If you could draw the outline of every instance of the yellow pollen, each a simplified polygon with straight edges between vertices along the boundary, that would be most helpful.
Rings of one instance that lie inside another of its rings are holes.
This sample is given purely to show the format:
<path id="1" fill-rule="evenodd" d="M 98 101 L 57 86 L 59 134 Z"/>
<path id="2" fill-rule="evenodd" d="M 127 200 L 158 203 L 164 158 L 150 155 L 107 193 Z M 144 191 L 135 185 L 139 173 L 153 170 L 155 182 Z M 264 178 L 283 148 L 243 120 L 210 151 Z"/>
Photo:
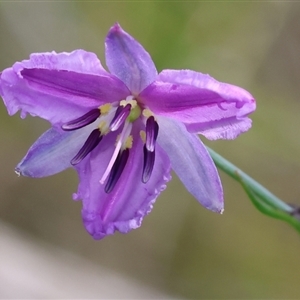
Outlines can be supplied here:
<path id="1" fill-rule="evenodd" d="M 135 108 L 137 105 L 137 101 L 135 100 L 128 100 L 130 101 L 125 100 L 121 100 L 120 102 L 120 106 L 121 106 L 125 107 L 128 103 L 129 104 L 131 105 L 131 109 Z"/>
<path id="2" fill-rule="evenodd" d="M 133 140 L 133 136 L 131 135 L 129 135 L 126 140 L 122 147 L 124 149 L 128 149 L 132 148 Z M 119 134 L 116 139 L 115 146 L 116 146 L 120 139 L 120 135 L 122 134 Z"/>
<path id="3" fill-rule="evenodd" d="M 146 144 L 146 132 L 142 130 L 140 132 L 140 136 L 144 144 L 145 142 Z"/>
<path id="4" fill-rule="evenodd" d="M 142 113 L 144 117 L 149 118 L 149 117 L 154 115 L 153 114 L 149 109 L 144 109 Z"/>
<path id="5" fill-rule="evenodd" d="M 130 100 L 129 102 L 131 105 L 132 109 L 136 107 L 137 105 L 137 101 L 135 100 Z"/>
<path id="6" fill-rule="evenodd" d="M 111 110 L 112 106 L 110 103 L 107 103 L 99 107 L 100 111 L 102 115 L 105 114 L 106 114 Z"/>
<path id="7" fill-rule="evenodd" d="M 108 127 L 106 122 L 105 121 L 101 121 L 98 126 L 99 129 L 102 135 L 107 134 L 108 132 Z"/>
<path id="8" fill-rule="evenodd" d="M 133 140 L 133 136 L 131 135 L 127 137 L 125 144 L 125 149 L 129 149 L 132 148 Z"/>
<path id="9" fill-rule="evenodd" d="M 121 106 L 125 107 L 127 103 L 127 101 L 125 100 L 121 100 L 120 102 L 120 106 Z"/>

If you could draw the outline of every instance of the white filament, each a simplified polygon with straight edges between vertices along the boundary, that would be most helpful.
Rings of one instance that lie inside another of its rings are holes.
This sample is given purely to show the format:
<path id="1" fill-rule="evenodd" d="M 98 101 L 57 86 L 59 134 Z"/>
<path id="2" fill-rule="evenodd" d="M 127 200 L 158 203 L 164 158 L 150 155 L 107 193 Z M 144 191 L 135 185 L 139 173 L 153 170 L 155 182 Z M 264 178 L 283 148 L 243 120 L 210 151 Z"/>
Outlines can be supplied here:
<path id="1" fill-rule="evenodd" d="M 127 139 L 130 134 L 132 127 L 132 123 L 126 121 L 125 123 L 119 139 L 117 142 L 115 149 L 107 167 L 102 177 L 99 182 L 103 185 L 105 181 L 109 175 L 114 164 L 116 160 L 122 146 Z"/>

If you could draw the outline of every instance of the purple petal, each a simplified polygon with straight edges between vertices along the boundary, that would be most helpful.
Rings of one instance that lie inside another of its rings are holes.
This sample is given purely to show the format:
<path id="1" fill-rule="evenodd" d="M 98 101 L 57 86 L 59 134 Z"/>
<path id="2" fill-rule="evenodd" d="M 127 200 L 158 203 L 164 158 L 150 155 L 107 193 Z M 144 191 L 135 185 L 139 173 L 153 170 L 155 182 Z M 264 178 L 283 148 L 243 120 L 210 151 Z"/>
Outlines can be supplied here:
<path id="1" fill-rule="evenodd" d="M 159 74 L 157 80 L 150 85 L 140 94 L 140 98 L 154 113 L 168 117 L 184 123 L 189 131 L 200 133 L 211 139 L 216 139 L 220 138 L 229 139 L 233 139 L 241 133 L 247 131 L 251 126 L 251 120 L 246 116 L 255 110 L 255 101 L 251 94 L 239 87 L 229 84 L 219 82 L 207 75 L 192 71 L 186 70 L 179 71 L 173 70 L 165 70 Z"/>
<path id="2" fill-rule="evenodd" d="M 160 126 L 157 143 L 168 153 L 171 163 L 172 168 L 176 173 L 187 189 L 204 207 L 216 212 L 222 213 L 223 209 L 223 190 L 217 170 L 206 148 L 196 134 L 192 134 L 187 131 L 184 125 L 163 117 L 158 117 L 159 126 Z"/>
<path id="3" fill-rule="evenodd" d="M 95 55 L 81 50 L 78 50 L 71 53 L 44 53 L 31 55 L 29 60 L 15 63 L 12 68 L 9 68 L 3 71 L 0 78 L 0 89 L 2 97 L 10 115 L 14 114 L 21 109 L 21 117 L 24 118 L 28 112 L 34 116 L 38 116 L 50 121 L 54 125 L 59 125 L 82 115 L 91 109 L 99 106 L 104 103 L 123 99 L 129 94 L 129 90 L 120 80 L 106 72 Z"/>
<path id="4" fill-rule="evenodd" d="M 148 52 L 143 47 L 143 46 L 121 28 L 119 24 L 115 24 L 110 30 L 107 36 L 105 44 L 106 48 L 106 63 L 111 73 L 116 76 L 124 82 L 133 94 L 137 94 L 147 86 L 154 81 L 157 75 L 157 71 L 153 62 Z"/>
<path id="5" fill-rule="evenodd" d="M 108 235 L 112 234 L 117 230 L 122 233 L 126 233 L 140 226 L 144 216 L 150 212 L 155 201 L 160 192 L 165 188 L 166 182 L 170 180 L 170 165 L 169 160 L 165 152 L 158 145 L 156 148 L 156 158 L 153 172 L 149 180 L 146 184 L 142 183 L 143 157 L 143 143 L 139 136 L 139 128 L 135 128 L 133 146 L 130 150 L 127 162 L 121 176 L 112 190 L 108 195 L 104 190 L 105 184 L 100 184 L 99 181 L 106 168 L 109 161 L 114 150 L 114 143 L 118 133 L 112 133 L 104 137 L 102 141 L 98 146 L 86 159 L 76 166 L 79 176 L 80 182 L 77 194 L 74 195 L 74 199 L 83 199 L 83 206 L 82 215 L 85 227 L 90 234 L 96 239 L 100 239 Z"/>
<path id="6" fill-rule="evenodd" d="M 127 97 L 130 93 L 126 86 L 117 78 L 107 72 L 97 75 L 85 74 L 72 71 L 60 70 L 54 70 L 34 68 L 35 69 L 24 69 L 20 72 L 21 76 L 25 79 L 32 88 L 42 92 L 58 96 L 67 99 L 71 98 L 71 101 L 80 106 L 93 106 L 110 102 L 118 101 Z"/>
<path id="7" fill-rule="evenodd" d="M 24 176 L 35 177 L 43 177 L 52 175 L 62 171 L 71 166 L 70 162 L 82 146 L 87 138 L 92 129 L 95 125 L 92 124 L 84 128 L 74 131 L 68 132 L 62 131 L 52 128 L 47 131 L 31 146 L 26 155 L 16 167 L 16 172 Z"/>

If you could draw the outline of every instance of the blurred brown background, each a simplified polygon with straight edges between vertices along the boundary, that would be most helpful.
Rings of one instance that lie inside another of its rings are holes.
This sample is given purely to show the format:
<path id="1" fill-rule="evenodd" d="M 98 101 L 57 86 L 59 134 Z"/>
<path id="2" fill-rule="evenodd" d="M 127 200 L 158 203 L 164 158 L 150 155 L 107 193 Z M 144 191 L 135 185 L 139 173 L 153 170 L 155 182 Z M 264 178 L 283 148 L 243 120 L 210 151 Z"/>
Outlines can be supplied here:
<path id="1" fill-rule="evenodd" d="M 286 224 L 263 216 L 252 205 L 239 185 L 221 172 L 225 193 L 225 213 L 221 216 L 205 210 L 185 190 L 175 175 L 165 191 L 158 199 L 151 214 L 146 217 L 141 228 L 126 235 L 117 234 L 96 242 L 83 229 L 80 215 L 81 203 L 72 201 L 71 195 L 77 188 L 77 178 L 73 169 L 45 179 L 18 178 L 13 170 L 33 142 L 49 125 L 37 118 L 21 120 L 19 116 L 9 117 L 3 104 L 0 108 L 0 222 L 0 256 L 0 283 L 0 297 L 9 298 L 24 297 L 93 298 L 159 298 L 163 297 L 205 299 L 299 299 L 300 242 L 298 233 Z M 80 48 L 97 53 L 104 65 L 104 38 L 111 25 L 117 21 L 149 51 L 159 71 L 165 68 L 180 69 L 187 68 L 209 74 L 219 80 L 239 85 L 250 91 L 257 100 L 257 111 L 252 116 L 254 128 L 234 141 L 204 142 L 249 174 L 286 202 L 300 204 L 300 117 L 300 3 L 284 2 L 114 2 L 51 2 L 0 2 L 0 70 L 9 67 L 16 61 L 28 58 L 30 53 L 48 51 L 70 51 Z M 75 264 L 78 259 L 81 264 L 72 283 L 69 277 L 72 271 L 61 277 L 58 288 L 56 274 L 65 274 L 65 263 Z M 21 265 L 18 249 L 24 254 L 23 262 L 31 255 L 25 265 Z M 27 276 L 33 276 L 35 285 L 25 280 Z M 100 284 L 96 285 L 89 286 L 90 277 Z M 107 290 L 105 296 L 100 288 L 104 284 Z M 136 283 L 120 284 L 121 279 Z M 52 260 L 40 253 L 48 253 Z M 120 292 L 117 296 L 114 292 L 118 287 Z M 124 286 L 132 290 L 123 292 Z M 47 271 L 53 263 L 53 271 Z"/>

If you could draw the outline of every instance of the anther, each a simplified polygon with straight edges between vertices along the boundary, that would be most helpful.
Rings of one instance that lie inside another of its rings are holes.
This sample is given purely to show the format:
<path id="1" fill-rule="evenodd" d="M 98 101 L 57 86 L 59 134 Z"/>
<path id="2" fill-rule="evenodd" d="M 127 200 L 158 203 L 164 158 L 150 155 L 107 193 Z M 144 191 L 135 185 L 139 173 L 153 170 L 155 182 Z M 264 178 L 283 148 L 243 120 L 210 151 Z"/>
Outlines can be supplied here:
<path id="1" fill-rule="evenodd" d="M 94 129 L 91 133 L 82 147 L 79 151 L 71 161 L 71 165 L 75 165 L 79 163 L 96 147 L 102 139 L 102 136 L 100 131 L 98 130 L 100 129 Z"/>
<path id="2" fill-rule="evenodd" d="M 106 193 L 110 193 L 113 189 L 118 181 L 126 165 L 129 155 L 129 149 L 125 149 L 120 151 L 113 165 L 109 175 L 108 180 L 105 186 L 105 191 Z"/>
<path id="3" fill-rule="evenodd" d="M 152 151 L 154 151 L 156 139 L 157 139 L 158 132 L 159 128 L 158 124 L 155 120 L 153 116 L 151 116 L 147 119 L 146 126 L 146 146 L 147 150 Z"/>
<path id="4" fill-rule="evenodd" d="M 157 137 L 159 128 L 158 124 L 155 120 L 155 119 L 152 115 L 150 116 L 149 116 L 146 122 L 145 143 L 144 148 L 143 146 L 144 160 L 142 178 L 142 182 L 145 183 L 150 179 L 153 170 L 155 159 L 155 144 Z M 144 136 L 144 134 L 143 133 L 143 137 L 141 134 L 142 140 Z"/>
<path id="5" fill-rule="evenodd" d="M 155 151 L 149 151 L 146 146 L 145 144 L 143 148 L 144 156 L 144 161 L 142 177 L 142 182 L 145 183 L 150 179 L 152 173 L 155 160 Z"/>
<path id="6" fill-rule="evenodd" d="M 100 115 L 100 110 L 97 108 L 95 108 L 90 111 L 82 116 L 76 119 L 70 121 L 66 123 L 61 126 L 63 130 L 68 131 L 70 131 L 78 129 L 86 126 L 94 122 Z"/>
<path id="7" fill-rule="evenodd" d="M 109 126 L 111 131 L 115 131 L 124 123 L 126 119 L 129 115 L 130 114 L 131 106 L 130 104 L 127 104 L 125 107 L 121 106 L 118 107 L 116 111 L 115 115 L 110 124 L 110 126 Z"/>

